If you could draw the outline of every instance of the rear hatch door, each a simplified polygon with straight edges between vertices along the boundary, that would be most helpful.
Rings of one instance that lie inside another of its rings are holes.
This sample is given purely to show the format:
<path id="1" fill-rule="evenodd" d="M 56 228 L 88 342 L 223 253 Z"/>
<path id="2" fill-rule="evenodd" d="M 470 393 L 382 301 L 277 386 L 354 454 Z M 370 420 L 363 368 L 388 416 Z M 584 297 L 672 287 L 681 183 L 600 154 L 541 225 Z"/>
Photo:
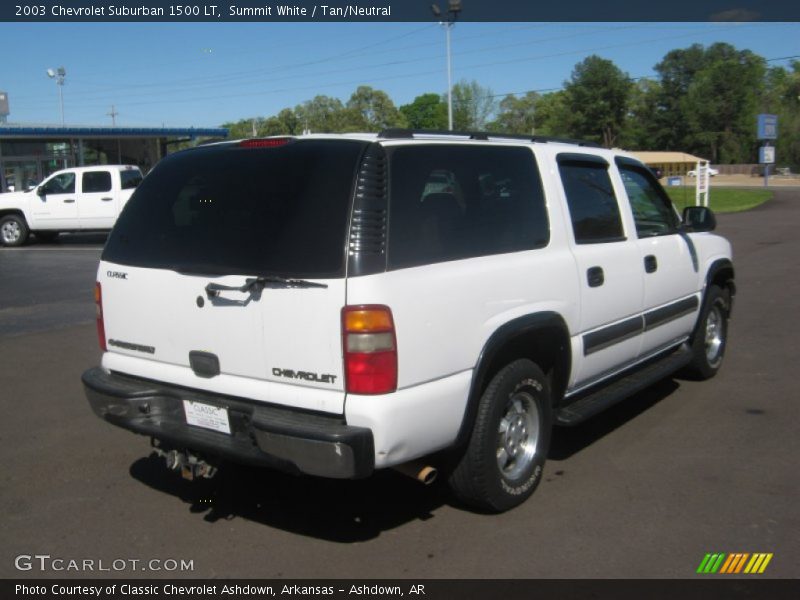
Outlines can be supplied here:
<path id="1" fill-rule="evenodd" d="M 139 186 L 117 222 L 104 251 L 98 277 L 101 284 L 108 351 L 102 363 L 109 368 L 139 376 L 222 393 L 325 412 L 342 413 L 344 400 L 340 316 L 345 300 L 346 239 L 355 175 L 365 143 L 352 140 L 255 140 L 186 151 L 164 159 Z"/>

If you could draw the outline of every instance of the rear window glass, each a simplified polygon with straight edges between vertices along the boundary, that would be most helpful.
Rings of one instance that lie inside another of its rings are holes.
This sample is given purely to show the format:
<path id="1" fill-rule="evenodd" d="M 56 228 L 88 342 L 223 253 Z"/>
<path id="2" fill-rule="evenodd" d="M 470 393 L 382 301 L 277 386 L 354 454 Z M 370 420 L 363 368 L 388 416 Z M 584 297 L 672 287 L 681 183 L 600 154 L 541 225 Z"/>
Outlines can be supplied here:
<path id="1" fill-rule="evenodd" d="M 390 162 L 390 205 L 388 261 L 390 268 L 401 268 L 472 257 L 526 250 L 545 246 L 549 239 L 549 230 L 541 181 L 532 151 L 522 147 L 442 145 L 398 147 L 392 150 Z"/>
<path id="2" fill-rule="evenodd" d="M 120 171 L 121 179 L 121 189 L 134 189 L 143 181 L 143 177 L 140 171 L 136 170 L 126 170 Z"/>
<path id="3" fill-rule="evenodd" d="M 235 146 L 217 146 L 178 153 L 163 160 L 141 183 L 120 216 L 108 240 L 102 259 L 122 264 L 168 269 L 196 274 L 270 274 L 299 277 L 344 277 L 346 228 L 356 167 L 365 144 L 361 142 L 333 140 L 295 141 L 276 148 L 243 148 Z"/>

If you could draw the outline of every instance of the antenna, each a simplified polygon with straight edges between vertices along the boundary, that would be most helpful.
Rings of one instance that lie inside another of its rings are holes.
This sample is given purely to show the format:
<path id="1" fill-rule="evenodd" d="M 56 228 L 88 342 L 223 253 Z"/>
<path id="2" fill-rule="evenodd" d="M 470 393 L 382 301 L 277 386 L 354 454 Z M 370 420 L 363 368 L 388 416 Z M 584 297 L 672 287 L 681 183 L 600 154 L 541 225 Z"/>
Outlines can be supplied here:
<path id="1" fill-rule="evenodd" d="M 112 118 L 112 127 L 116 127 L 116 122 L 115 118 L 120 114 L 115 110 L 115 105 L 112 104 L 110 113 L 105 113 Z"/>

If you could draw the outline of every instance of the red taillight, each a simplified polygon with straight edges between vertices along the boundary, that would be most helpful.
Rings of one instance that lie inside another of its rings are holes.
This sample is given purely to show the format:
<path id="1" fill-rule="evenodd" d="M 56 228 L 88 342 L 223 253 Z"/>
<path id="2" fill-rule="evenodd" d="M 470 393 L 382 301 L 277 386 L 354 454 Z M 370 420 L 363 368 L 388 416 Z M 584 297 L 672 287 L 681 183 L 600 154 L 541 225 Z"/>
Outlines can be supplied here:
<path id="1" fill-rule="evenodd" d="M 102 304 L 102 290 L 100 282 L 96 282 L 95 287 L 94 296 L 96 308 L 96 322 L 98 339 L 99 345 L 102 351 L 106 353 L 107 349 Z"/>
<path id="2" fill-rule="evenodd" d="M 250 139 L 241 141 L 238 145 L 243 148 L 267 148 L 281 146 L 286 144 L 292 139 L 284 137 L 282 138 Z"/>
<path id="3" fill-rule="evenodd" d="M 342 311 L 342 338 L 344 355 L 346 392 L 357 394 L 382 394 L 394 392 L 397 387 L 397 354 L 395 330 L 391 311 L 388 306 L 378 305 L 345 306 Z"/>

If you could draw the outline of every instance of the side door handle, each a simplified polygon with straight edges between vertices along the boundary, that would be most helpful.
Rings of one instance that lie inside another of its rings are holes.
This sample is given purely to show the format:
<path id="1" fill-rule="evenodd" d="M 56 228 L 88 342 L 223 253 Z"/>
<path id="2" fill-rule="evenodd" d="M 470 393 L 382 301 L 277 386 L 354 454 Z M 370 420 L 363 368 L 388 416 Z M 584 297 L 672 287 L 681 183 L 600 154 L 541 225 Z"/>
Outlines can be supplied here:
<path id="1" fill-rule="evenodd" d="M 590 287 L 598 287 L 603 285 L 604 281 L 604 273 L 602 268 L 598 266 L 588 268 L 587 273 L 587 282 Z"/>
<path id="2" fill-rule="evenodd" d="M 63 202 L 66 203 L 74 203 L 75 201 L 75 199 L 64 199 Z"/>
<path id="3" fill-rule="evenodd" d="M 111 197 L 105 197 L 100 199 L 104 202 L 109 202 L 113 200 L 113 198 Z"/>
<path id="4" fill-rule="evenodd" d="M 648 255 L 644 257 L 644 265 L 646 273 L 652 273 L 656 271 L 658 267 L 656 256 L 652 255 Z"/>

